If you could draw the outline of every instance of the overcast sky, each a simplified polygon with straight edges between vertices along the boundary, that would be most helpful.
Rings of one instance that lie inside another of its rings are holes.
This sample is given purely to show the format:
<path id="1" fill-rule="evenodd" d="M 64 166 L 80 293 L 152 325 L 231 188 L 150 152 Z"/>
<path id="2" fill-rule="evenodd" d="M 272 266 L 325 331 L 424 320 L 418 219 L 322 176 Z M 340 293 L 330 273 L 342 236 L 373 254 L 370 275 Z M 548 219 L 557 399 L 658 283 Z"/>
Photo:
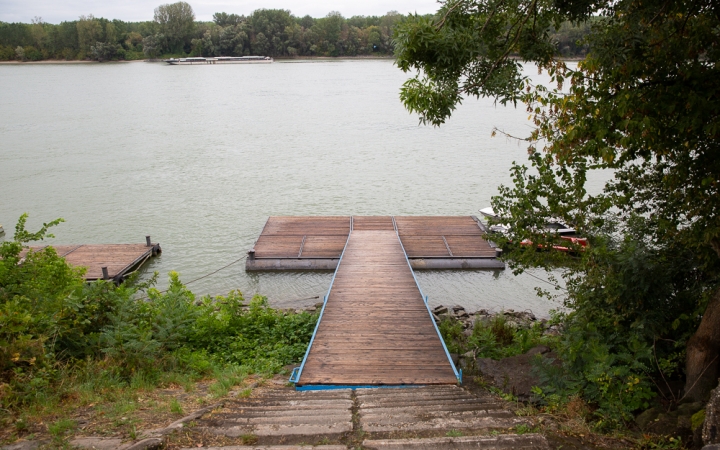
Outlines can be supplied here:
<path id="1" fill-rule="evenodd" d="M 210 21 L 214 12 L 223 12 L 247 15 L 256 9 L 265 8 L 289 9 L 296 16 L 310 15 L 314 17 L 324 17 L 329 11 L 338 11 L 346 17 L 357 15 L 382 15 L 391 10 L 396 10 L 404 14 L 417 12 L 419 14 L 435 13 L 439 6 L 435 0 L 237 0 L 233 1 L 213 0 L 189 0 L 198 20 Z M 154 8 L 163 3 L 173 3 L 173 0 L 122 0 L 118 1 L 86 0 L 0 0 L 0 21 L 29 23 L 33 17 L 40 16 L 45 22 L 56 23 L 63 21 L 75 20 L 81 15 L 92 14 L 96 17 L 102 17 L 127 21 L 137 21 L 152 20 Z"/>

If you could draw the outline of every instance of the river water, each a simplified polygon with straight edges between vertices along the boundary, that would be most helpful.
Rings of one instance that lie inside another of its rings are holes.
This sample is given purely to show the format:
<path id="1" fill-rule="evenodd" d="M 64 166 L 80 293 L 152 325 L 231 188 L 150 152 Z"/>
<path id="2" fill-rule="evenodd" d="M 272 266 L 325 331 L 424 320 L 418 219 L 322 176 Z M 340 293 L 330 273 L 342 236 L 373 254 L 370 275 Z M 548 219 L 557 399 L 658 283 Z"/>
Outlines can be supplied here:
<path id="1" fill-rule="evenodd" d="M 470 215 L 488 204 L 500 184 L 510 184 L 509 169 L 512 162 L 526 160 L 526 146 L 503 137 L 490 137 L 495 126 L 515 135 L 528 135 L 530 128 L 524 107 L 504 107 L 487 100 L 467 100 L 443 127 L 419 126 L 417 117 L 406 112 L 399 100 L 399 89 L 407 76 L 386 60 L 341 60 L 316 62 L 278 62 L 267 65 L 172 66 L 154 63 L 51 65 L 2 65 L 0 71 L 0 220 L 10 235 L 20 213 L 30 213 L 29 229 L 60 216 L 67 221 L 54 230 L 56 244 L 144 242 L 145 234 L 161 244 L 164 253 L 147 265 L 148 272 L 159 271 L 161 289 L 171 269 L 180 272 L 182 281 L 192 281 L 242 257 L 255 241 L 269 215 Z M 516 276 L 509 271 L 446 271 L 416 272 L 422 288 L 432 304 L 462 305 L 469 309 L 529 309 L 543 317 L 560 303 L 536 297 L 535 286 L 549 288 L 544 273 Z M 233 289 L 266 295 L 273 305 L 302 307 L 317 302 L 328 288 L 332 273 L 245 273 L 242 262 L 189 285 L 197 294 L 223 294 Z"/>

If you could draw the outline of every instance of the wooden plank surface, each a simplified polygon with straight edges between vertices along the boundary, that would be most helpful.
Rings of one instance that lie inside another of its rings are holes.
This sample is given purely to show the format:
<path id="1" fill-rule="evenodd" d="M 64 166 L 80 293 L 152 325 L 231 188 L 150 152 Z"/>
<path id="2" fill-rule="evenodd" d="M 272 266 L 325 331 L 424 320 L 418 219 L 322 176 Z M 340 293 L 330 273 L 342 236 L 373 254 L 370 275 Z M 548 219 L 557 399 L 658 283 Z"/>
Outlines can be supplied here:
<path id="1" fill-rule="evenodd" d="M 350 230 L 350 216 L 273 216 L 268 219 L 262 232 L 262 235 L 306 235 L 310 234 L 315 235 L 343 235 L 347 237 Z"/>
<path id="2" fill-rule="evenodd" d="M 483 232 L 475 221 L 471 216 L 396 216 L 395 220 L 401 240 L 405 236 L 430 236 L 467 235 L 482 236 Z"/>
<path id="3" fill-rule="evenodd" d="M 353 229 L 362 231 L 379 230 L 394 231 L 393 216 L 353 216 Z"/>
<path id="4" fill-rule="evenodd" d="M 139 263 L 153 254 L 153 247 L 145 244 L 91 244 L 67 246 L 61 245 L 52 245 L 58 255 L 63 257 L 69 265 L 77 267 L 86 267 L 85 279 L 90 281 L 103 278 L 102 267 L 107 267 L 110 279 L 122 275 Z M 31 247 L 31 251 L 38 251 L 43 249 L 47 246 Z M 24 257 L 27 253 L 27 249 L 20 254 Z"/>
<path id="5" fill-rule="evenodd" d="M 350 231 L 351 223 L 354 230 L 361 231 L 393 231 L 396 225 L 401 240 L 408 257 L 413 259 L 434 258 L 494 258 L 495 250 L 483 237 L 483 232 L 471 216 L 311 216 L 304 217 L 273 216 L 268 219 L 254 247 L 254 256 L 258 259 L 318 259 L 339 258 Z M 293 265 L 292 260 L 286 264 Z"/>
<path id="6" fill-rule="evenodd" d="M 316 335 L 297 386 L 321 384 L 345 385 L 446 384 L 456 384 L 457 380 L 413 277 L 394 229 L 387 229 L 388 220 L 370 220 L 359 224 L 355 221 L 343 258 L 339 267 Z"/>

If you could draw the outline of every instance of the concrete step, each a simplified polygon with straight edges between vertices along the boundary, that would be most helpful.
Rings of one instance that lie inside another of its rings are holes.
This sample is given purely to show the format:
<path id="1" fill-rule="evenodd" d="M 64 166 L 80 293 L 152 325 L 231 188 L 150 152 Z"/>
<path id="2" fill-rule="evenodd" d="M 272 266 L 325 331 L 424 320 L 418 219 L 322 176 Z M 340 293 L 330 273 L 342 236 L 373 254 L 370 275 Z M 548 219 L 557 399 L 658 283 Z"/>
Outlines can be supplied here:
<path id="1" fill-rule="evenodd" d="M 339 406 L 352 405 L 352 401 L 348 399 L 322 400 L 301 399 L 299 400 L 267 400 L 260 398 L 228 403 L 234 407 L 239 408 L 257 406 L 270 406 L 293 407 L 309 406 L 320 408 L 334 406 Z"/>
<path id="2" fill-rule="evenodd" d="M 446 419 L 461 420 L 485 417 L 508 418 L 517 417 L 513 413 L 507 410 L 497 410 L 488 412 L 483 410 L 476 410 L 472 411 L 448 412 L 444 411 L 411 413 L 407 412 L 400 413 L 394 412 L 371 414 L 361 411 L 360 416 L 361 420 L 369 422 L 377 421 L 381 421 L 385 423 L 397 423 L 423 421 L 446 418 Z"/>
<path id="3" fill-rule="evenodd" d="M 367 413 L 381 413 L 388 410 L 396 411 L 399 413 L 408 412 L 425 413 L 423 412 L 444 411 L 452 412 L 455 411 L 472 411 L 476 410 L 491 411 L 504 410 L 508 404 L 498 403 L 492 403 L 478 402 L 479 403 L 470 402 L 457 404 L 447 403 L 429 404 L 425 405 L 397 406 L 399 407 L 390 406 L 361 408 L 361 410 Z"/>
<path id="4" fill-rule="evenodd" d="M 444 398 L 425 400 L 406 400 L 394 402 L 389 401 L 367 402 L 360 403 L 360 408 L 376 408 L 399 407 L 405 407 L 410 408 L 437 405 L 463 405 L 475 405 L 479 407 L 485 407 L 492 408 L 496 405 L 500 405 L 503 403 L 496 401 L 492 401 L 469 397 L 471 398 L 452 398 L 448 399 Z"/>
<path id="5" fill-rule="evenodd" d="M 435 401 L 445 401 L 468 400 L 492 401 L 493 399 L 489 398 L 481 399 L 472 396 L 455 394 L 448 394 L 446 395 L 437 395 L 433 396 L 429 395 L 407 396 L 389 396 L 383 397 L 379 396 L 370 398 L 362 397 L 358 397 L 358 401 L 360 405 L 371 404 L 396 403 L 422 402 Z"/>
<path id="6" fill-rule="evenodd" d="M 286 408 L 288 407 L 273 407 L 265 408 L 261 407 L 243 408 L 240 412 L 220 414 L 217 415 L 229 420 L 242 418 L 261 417 L 280 417 L 301 415 L 306 416 L 335 415 L 350 414 L 350 405 L 346 408 L 327 408 L 319 409 L 315 407 L 310 408 L 300 407 Z"/>
<path id="7" fill-rule="evenodd" d="M 496 417 L 489 416 L 481 417 L 456 419 L 451 417 L 443 418 L 432 418 L 428 420 L 415 420 L 400 422 L 391 417 L 381 417 L 368 419 L 361 417 L 360 423 L 362 430 L 369 433 L 390 432 L 415 431 L 422 430 L 436 430 L 471 429 L 475 430 L 492 429 L 510 429 L 522 424 L 531 426 L 531 422 L 526 419 L 511 417 Z"/>
<path id="8" fill-rule="evenodd" d="M 276 424 L 261 424 L 253 426 L 208 427 L 203 429 L 211 433 L 231 437 L 238 437 L 251 434 L 260 437 L 293 436 L 315 436 L 319 435 L 332 436 L 338 435 L 352 431 L 352 423 L 349 421 L 344 423 L 324 424 L 286 425 L 284 426 Z"/>
<path id="9" fill-rule="evenodd" d="M 304 445 L 300 446 L 292 445 L 274 445 L 260 446 L 256 445 L 254 446 L 235 446 L 213 447 L 204 447 L 203 450 L 347 450 L 347 447 L 343 445 L 322 445 L 312 446 Z M 198 448 L 183 448 L 179 450 L 198 450 Z"/>
<path id="10" fill-rule="evenodd" d="M 223 417 L 222 423 L 227 426 L 265 424 L 276 424 L 280 426 L 291 425 L 314 424 L 328 424 L 346 422 L 352 422 L 352 416 L 350 411 L 345 411 L 342 413 L 336 414 L 298 415 L 272 416 L 267 417 L 263 416 L 259 417 L 243 417 L 227 418 Z"/>
<path id="11" fill-rule="evenodd" d="M 356 390 L 356 394 L 359 399 L 370 398 L 377 398 L 400 397 L 409 396 L 413 397 L 428 396 L 453 395 L 472 396 L 469 392 L 461 388 L 454 386 L 447 387 L 441 386 L 435 387 L 407 388 L 364 389 L 360 389 Z"/>
<path id="12" fill-rule="evenodd" d="M 486 436 L 476 436 L 444 438 L 406 439 L 384 440 L 365 440 L 362 447 L 371 450 L 472 450 L 476 449 L 491 450 L 549 450 L 549 446 L 544 437 L 538 434 L 526 434 L 520 435 L 510 434 L 512 435 Z"/>
<path id="13" fill-rule="evenodd" d="M 352 390 L 350 389 L 327 390 L 321 391 L 298 391 L 289 389 L 287 390 L 281 390 L 261 391 L 249 398 L 285 399 L 326 399 L 351 398 Z"/>

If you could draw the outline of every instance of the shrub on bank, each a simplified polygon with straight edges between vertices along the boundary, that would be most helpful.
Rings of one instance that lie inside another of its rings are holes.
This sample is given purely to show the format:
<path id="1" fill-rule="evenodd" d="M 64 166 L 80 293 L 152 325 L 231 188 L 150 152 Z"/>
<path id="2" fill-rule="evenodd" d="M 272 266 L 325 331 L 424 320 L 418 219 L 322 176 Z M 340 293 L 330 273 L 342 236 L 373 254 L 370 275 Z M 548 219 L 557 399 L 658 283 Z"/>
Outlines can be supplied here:
<path id="1" fill-rule="evenodd" d="M 158 383 L 168 371 L 200 376 L 231 366 L 246 372 L 269 373 L 279 371 L 283 366 L 300 360 L 310 339 L 317 317 L 306 312 L 297 314 L 277 311 L 269 307 L 265 297 L 256 295 L 248 303 L 238 290 L 225 296 L 196 298 L 182 283 L 177 273 L 171 271 L 169 288 L 162 292 L 152 287 L 155 278 L 143 284 L 132 278 L 119 287 L 108 281 L 85 283 L 82 269 L 72 268 L 50 247 L 21 256 L 25 244 L 50 236 L 47 230 L 61 221 L 45 224 L 38 233 L 29 233 L 24 229 L 27 216 L 23 215 L 17 224 L 15 240 L 0 244 L 0 408 L 11 409 L 49 394 L 64 377 L 76 377 L 83 373 L 99 374 L 120 383 L 129 384 L 138 379 Z"/>

